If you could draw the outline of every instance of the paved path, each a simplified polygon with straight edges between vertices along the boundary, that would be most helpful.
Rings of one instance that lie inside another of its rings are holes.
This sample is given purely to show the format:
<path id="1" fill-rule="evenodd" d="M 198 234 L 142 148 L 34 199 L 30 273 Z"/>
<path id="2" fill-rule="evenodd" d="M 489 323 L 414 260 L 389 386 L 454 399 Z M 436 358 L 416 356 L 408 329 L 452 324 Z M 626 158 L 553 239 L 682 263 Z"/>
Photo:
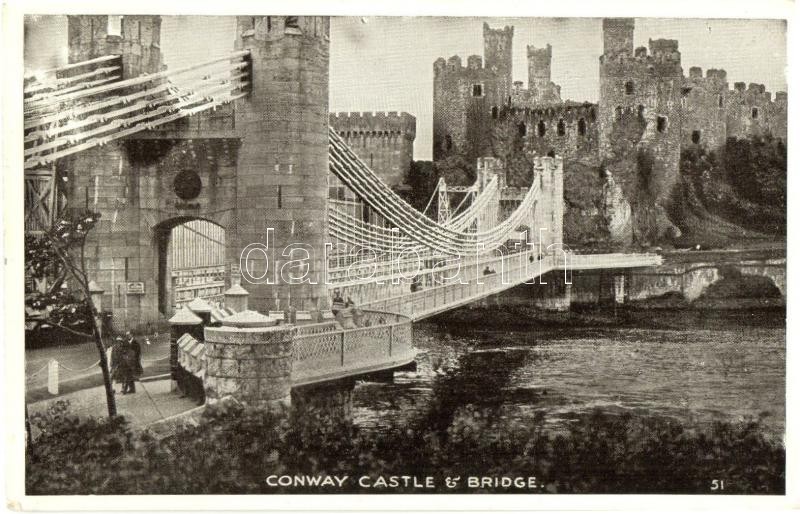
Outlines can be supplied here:
<path id="1" fill-rule="evenodd" d="M 56 359 L 60 363 L 59 372 L 60 394 L 68 393 L 83 388 L 96 386 L 102 384 L 102 375 L 97 364 L 99 357 L 93 341 L 73 345 L 57 346 L 25 351 L 26 383 L 26 396 L 28 401 L 35 401 L 51 397 L 46 391 L 48 374 L 47 365 L 50 359 Z M 151 345 L 144 344 L 144 337 L 138 337 L 142 348 L 142 363 L 144 370 L 144 376 L 152 376 L 169 372 L 169 335 L 164 333 L 157 336 L 150 336 Z"/>
<path id="2" fill-rule="evenodd" d="M 152 423 L 196 408 L 198 404 L 187 398 L 181 397 L 179 392 L 170 392 L 170 380 L 158 380 L 146 382 L 136 382 L 137 391 L 135 394 L 121 395 L 119 386 L 115 386 L 117 411 L 127 419 L 133 428 L 141 428 Z M 68 400 L 70 404 L 69 412 L 80 417 L 107 417 L 106 399 L 103 387 L 94 387 L 62 395 L 58 397 L 35 402 L 28 404 L 29 414 L 46 411 L 48 407 L 57 401 Z"/>

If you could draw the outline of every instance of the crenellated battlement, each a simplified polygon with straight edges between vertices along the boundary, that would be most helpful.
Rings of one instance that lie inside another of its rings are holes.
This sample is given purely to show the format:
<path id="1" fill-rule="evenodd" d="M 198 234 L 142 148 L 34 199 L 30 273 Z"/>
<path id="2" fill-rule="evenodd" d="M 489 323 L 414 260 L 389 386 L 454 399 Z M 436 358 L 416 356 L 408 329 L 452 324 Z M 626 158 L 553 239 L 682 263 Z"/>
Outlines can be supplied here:
<path id="1" fill-rule="evenodd" d="M 684 83 L 687 88 L 702 88 L 710 91 L 721 92 L 728 89 L 727 74 L 724 69 L 708 69 L 704 77 L 702 67 L 693 66 L 689 70 L 688 77 L 684 77 Z"/>
<path id="2" fill-rule="evenodd" d="M 681 55 L 677 50 L 673 52 L 654 54 L 649 53 L 645 47 L 638 47 L 634 56 L 626 55 L 618 55 L 613 59 L 608 59 L 608 56 L 600 56 L 600 63 L 608 67 L 614 65 L 631 66 L 674 66 L 680 69 L 681 61 Z"/>
<path id="3" fill-rule="evenodd" d="M 543 62 L 547 62 L 549 64 L 552 57 L 552 47 L 549 43 L 543 48 L 538 48 L 533 45 L 527 45 L 527 58 L 534 58 Z"/>
<path id="4" fill-rule="evenodd" d="M 707 70 L 705 77 L 703 75 L 703 71 L 702 67 L 694 66 L 689 69 L 688 79 L 714 81 L 718 83 L 727 83 L 727 72 L 723 69 L 716 69 L 712 68 Z"/>
<path id="5" fill-rule="evenodd" d="M 764 103 L 787 104 L 787 93 L 782 91 L 776 93 L 773 101 L 772 92 L 767 91 L 764 84 L 752 83 L 746 84 L 743 82 L 735 82 L 732 89 L 728 91 L 729 97 L 735 98 L 747 104 Z"/>
<path id="6" fill-rule="evenodd" d="M 681 55 L 678 49 L 678 41 L 671 39 L 650 39 L 648 47 L 637 47 L 632 54 L 623 52 L 600 55 L 600 62 L 607 75 L 621 75 L 647 72 L 651 74 L 668 75 L 682 73 L 681 62 Z"/>
<path id="7" fill-rule="evenodd" d="M 460 75 L 469 76 L 477 72 L 481 76 L 491 73 L 493 72 L 484 67 L 484 61 L 482 56 L 478 55 L 471 55 L 467 57 L 466 65 L 464 65 L 461 56 L 454 55 L 446 60 L 440 57 L 434 63 L 434 71 L 436 75 L 440 74 L 451 75 Z"/>
<path id="8" fill-rule="evenodd" d="M 330 35 L 329 19 L 318 16 L 238 16 L 237 21 L 237 35 L 246 40 L 251 38 L 257 41 L 263 41 L 279 39 L 288 36 L 301 36 L 314 38 L 321 37 L 327 40 Z"/>
<path id="9" fill-rule="evenodd" d="M 379 111 L 377 112 L 350 112 L 330 113 L 329 118 L 331 127 L 339 133 L 344 133 L 374 136 L 391 136 L 404 135 L 413 139 L 416 132 L 416 118 L 412 115 L 405 112 L 390 111 L 386 112 Z"/>

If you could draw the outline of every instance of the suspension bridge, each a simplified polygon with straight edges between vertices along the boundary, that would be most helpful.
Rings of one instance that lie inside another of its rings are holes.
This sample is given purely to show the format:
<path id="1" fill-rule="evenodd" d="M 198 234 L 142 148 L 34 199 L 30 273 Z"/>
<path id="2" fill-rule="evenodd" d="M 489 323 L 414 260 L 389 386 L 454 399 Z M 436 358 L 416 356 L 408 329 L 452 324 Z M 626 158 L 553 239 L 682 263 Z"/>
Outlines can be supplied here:
<path id="1" fill-rule="evenodd" d="M 253 127 L 269 132 L 276 123 L 309 117 L 327 124 L 327 84 L 317 77 L 303 90 L 303 74 L 280 80 L 279 73 L 304 68 L 291 63 L 284 70 L 269 70 L 271 44 L 306 45 L 327 49 L 323 26 L 317 18 L 285 18 L 280 40 L 268 35 L 276 30 L 273 21 L 239 16 L 237 52 L 182 68 L 124 76 L 126 53 L 98 56 L 26 77 L 24 88 L 24 157 L 27 232 L 43 231 L 67 208 L 94 207 L 110 220 L 109 237 L 121 232 L 122 245 L 141 249 L 135 254 L 125 253 L 124 278 L 134 274 L 143 285 L 138 297 L 122 290 L 103 275 L 102 262 L 124 257 L 106 256 L 100 235 L 94 263 L 101 284 L 128 320 L 140 322 L 170 315 L 156 310 L 149 287 L 158 268 L 151 238 L 140 236 L 140 232 L 191 219 L 211 220 L 234 233 L 226 239 L 228 264 L 237 261 L 247 235 L 262 233 L 271 222 L 278 224 L 284 240 L 297 239 L 317 248 L 322 240 L 332 245 L 317 270 L 313 258 L 308 265 L 318 282 L 277 285 L 254 284 L 256 307 L 265 312 L 291 307 L 299 311 L 327 311 L 332 298 L 350 299 L 373 320 L 392 319 L 387 326 L 332 325 L 330 320 L 300 326 L 295 351 L 296 382 L 303 384 L 395 367 L 413 359 L 410 323 L 474 302 L 524 283 L 532 283 L 555 271 L 567 273 L 577 269 L 625 269 L 660 265 L 661 257 L 653 254 L 574 254 L 562 244 L 563 164 L 560 157 L 537 157 L 531 164 L 532 183 L 524 188 L 508 188 L 498 165 L 481 167 L 473 186 L 450 186 L 441 179 L 424 213 L 413 208 L 361 160 L 334 129 L 311 130 L 282 145 L 296 145 L 295 157 L 281 163 L 281 140 L 267 137 L 250 143 Z M 220 157 L 208 156 L 213 168 L 207 177 L 192 170 L 155 170 L 134 162 L 128 142 L 158 139 L 164 132 L 188 145 L 188 152 L 197 163 L 195 139 L 214 138 L 234 147 L 233 173 L 224 176 Z M 328 173 L 346 187 L 354 200 L 327 199 Z M 157 173 L 189 173 L 188 184 L 175 179 L 171 189 L 162 187 Z M 321 147 L 318 163 L 327 161 L 327 169 L 296 165 Z M 296 99 L 316 87 L 325 90 L 317 106 Z M 366 205 L 375 216 L 365 220 L 353 207 Z M 124 230 L 114 225 L 135 217 Z M 274 97 L 268 94 L 275 83 L 281 86 Z M 193 125 L 180 124 L 188 118 L 200 119 Z M 263 147 L 277 146 L 268 157 Z M 324 59 L 324 76 L 327 80 L 327 54 Z M 73 185 L 59 182 L 69 175 Z M 450 201 L 463 194 L 457 206 Z"/>

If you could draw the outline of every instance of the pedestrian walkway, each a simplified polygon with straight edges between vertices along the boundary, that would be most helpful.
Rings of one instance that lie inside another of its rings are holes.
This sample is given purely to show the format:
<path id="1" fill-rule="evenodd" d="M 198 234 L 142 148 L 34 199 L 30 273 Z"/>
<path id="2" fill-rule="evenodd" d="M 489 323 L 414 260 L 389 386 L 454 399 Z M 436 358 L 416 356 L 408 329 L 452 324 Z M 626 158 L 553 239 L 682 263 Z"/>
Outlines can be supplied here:
<path id="1" fill-rule="evenodd" d="M 102 384 L 102 376 L 98 361 L 99 357 L 93 341 L 74 345 L 49 347 L 25 351 L 26 382 L 26 401 L 33 402 L 54 397 L 47 392 L 48 376 L 48 364 L 51 359 L 58 361 L 59 396 L 82 389 L 98 386 Z M 140 339 L 142 350 L 143 377 L 151 377 L 169 372 L 169 336 L 165 333 L 150 337 L 151 344 L 144 344 L 144 338 Z"/>
<path id="2" fill-rule="evenodd" d="M 170 391 L 170 379 L 136 383 L 137 392 L 135 394 L 121 395 L 119 385 L 115 385 L 116 392 L 115 396 L 118 413 L 126 418 L 133 428 L 143 428 L 148 425 L 197 408 L 197 404 L 189 398 L 184 397 L 177 391 Z M 104 387 L 93 387 L 66 394 L 50 399 L 35 402 L 28 404 L 29 415 L 40 412 L 45 412 L 54 402 L 66 400 L 70 403 L 69 412 L 82 418 L 91 417 L 107 417 L 107 408 Z"/>

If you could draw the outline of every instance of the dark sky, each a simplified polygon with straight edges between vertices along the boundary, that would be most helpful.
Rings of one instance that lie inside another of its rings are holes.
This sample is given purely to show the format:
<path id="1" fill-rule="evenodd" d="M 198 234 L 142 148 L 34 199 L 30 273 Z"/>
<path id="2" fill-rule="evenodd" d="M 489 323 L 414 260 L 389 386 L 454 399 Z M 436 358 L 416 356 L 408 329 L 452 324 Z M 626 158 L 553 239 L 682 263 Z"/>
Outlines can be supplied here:
<path id="1" fill-rule="evenodd" d="M 553 47 L 552 79 L 562 86 L 562 97 L 578 101 L 596 101 L 598 94 L 598 58 L 602 50 L 601 20 L 596 18 L 534 18 L 336 17 L 331 20 L 330 111 L 405 111 L 417 116 L 416 159 L 429 159 L 431 155 L 432 113 L 432 65 L 435 58 L 461 55 L 463 62 L 469 54 L 482 54 L 482 25 L 485 20 L 493 27 L 514 26 L 514 79 L 527 83 L 526 44 L 542 47 L 549 42 Z M 768 91 L 786 91 L 786 34 L 784 21 L 775 20 L 726 20 L 637 18 L 634 46 L 646 46 L 649 38 L 678 38 L 685 75 L 690 66 L 725 68 L 731 85 L 736 81 L 765 83 Z M 235 20 L 231 17 L 185 16 L 164 16 L 162 24 L 162 50 L 168 67 L 177 67 L 211 58 L 232 50 Z M 66 61 L 66 18 L 62 16 L 40 16 L 26 22 L 25 68 L 29 70 L 52 67 Z"/>

